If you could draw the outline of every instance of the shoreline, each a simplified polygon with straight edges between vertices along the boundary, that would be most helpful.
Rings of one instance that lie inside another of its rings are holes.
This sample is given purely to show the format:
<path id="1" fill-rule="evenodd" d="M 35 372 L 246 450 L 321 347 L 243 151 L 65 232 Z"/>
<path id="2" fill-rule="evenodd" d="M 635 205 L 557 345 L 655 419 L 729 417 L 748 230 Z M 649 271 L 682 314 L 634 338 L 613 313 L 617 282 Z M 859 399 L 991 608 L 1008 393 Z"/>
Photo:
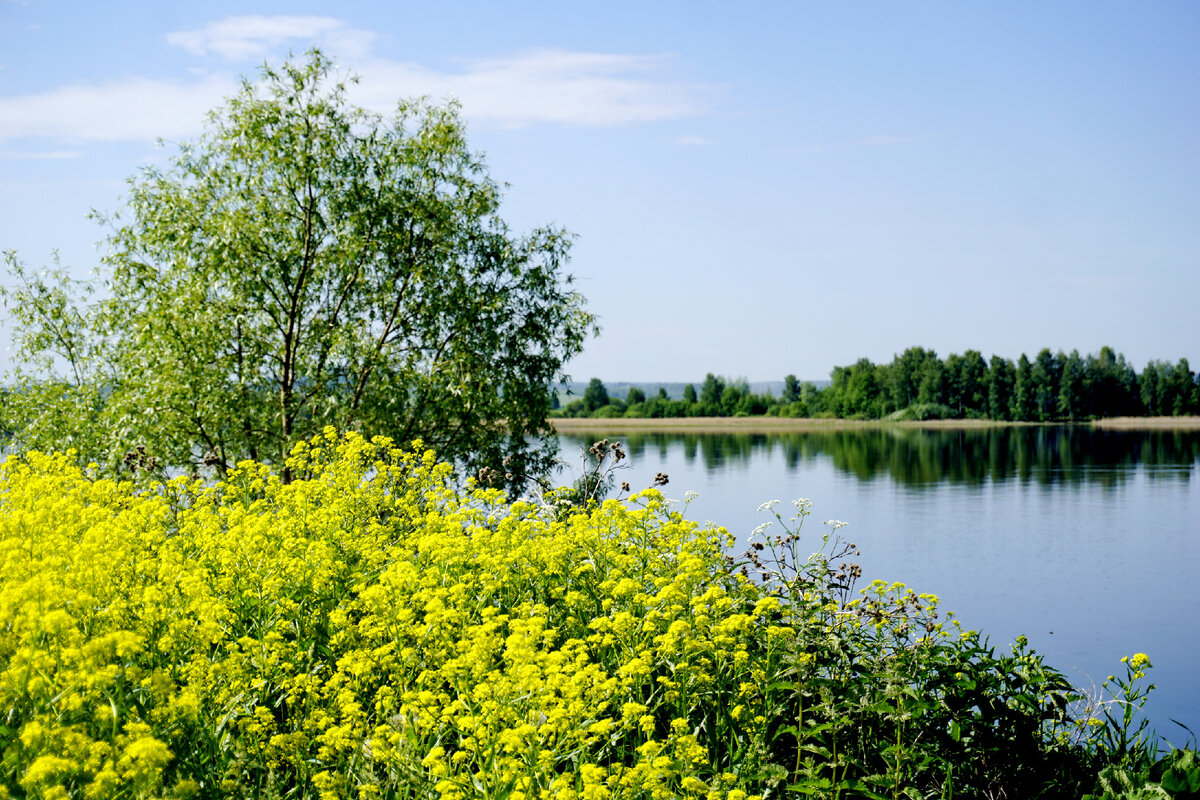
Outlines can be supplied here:
<path id="1" fill-rule="evenodd" d="M 1181 416 L 1179 417 L 1116 417 L 1097 420 L 1090 423 L 1093 427 L 1105 429 L 1120 430 L 1200 430 L 1200 416 Z"/>
<path id="2" fill-rule="evenodd" d="M 1109 430 L 1200 430 L 1200 416 L 1180 417 L 1118 417 L 1078 423 L 1056 422 L 1047 423 L 970 419 L 913 421 L 851 420 L 831 418 L 801 418 L 755 416 L 749 417 L 619 418 L 553 418 L 549 420 L 556 433 L 597 432 L 636 432 L 759 433 L 829 431 L 889 428 L 912 429 L 965 430 L 999 427 L 1076 425 Z"/>

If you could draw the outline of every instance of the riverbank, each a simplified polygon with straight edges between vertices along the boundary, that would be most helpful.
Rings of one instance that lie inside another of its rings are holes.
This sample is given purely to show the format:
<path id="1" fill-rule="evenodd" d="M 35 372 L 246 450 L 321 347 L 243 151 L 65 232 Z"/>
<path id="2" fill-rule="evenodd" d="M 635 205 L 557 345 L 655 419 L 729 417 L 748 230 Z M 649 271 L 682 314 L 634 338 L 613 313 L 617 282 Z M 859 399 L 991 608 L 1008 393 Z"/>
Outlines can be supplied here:
<path id="1" fill-rule="evenodd" d="M 1042 423 L 971 419 L 933 420 L 917 421 L 851 420 L 832 418 L 801 418 L 753 416 L 749 417 L 620 418 L 550 418 L 556 433 L 611 433 L 636 432 L 659 433 L 690 432 L 723 433 L 764 433 L 857 430 L 876 428 L 893 428 L 959 430 L 999 427 L 1038 425 Z M 1185 417 L 1121 417 L 1088 422 L 1092 427 L 1119 430 L 1200 430 L 1200 416 Z M 1069 424 L 1056 422 L 1051 425 Z"/>
<path id="2" fill-rule="evenodd" d="M 1178 417 L 1119 417 L 1097 420 L 1091 423 L 1093 427 L 1105 429 L 1124 430 L 1200 430 L 1200 416 L 1180 416 Z"/>

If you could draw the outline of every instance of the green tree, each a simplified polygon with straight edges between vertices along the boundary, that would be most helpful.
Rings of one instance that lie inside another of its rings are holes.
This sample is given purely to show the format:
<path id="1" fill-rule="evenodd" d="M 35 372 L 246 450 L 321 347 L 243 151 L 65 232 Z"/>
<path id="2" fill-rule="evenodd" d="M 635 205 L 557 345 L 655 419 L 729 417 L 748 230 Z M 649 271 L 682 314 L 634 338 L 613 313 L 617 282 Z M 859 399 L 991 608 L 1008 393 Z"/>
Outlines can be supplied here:
<path id="1" fill-rule="evenodd" d="M 1006 420 L 1011 418 L 1015 383 L 1016 379 L 1016 370 L 1010 360 L 993 355 L 990 362 L 986 380 L 988 413 L 989 418 L 996 420 Z"/>
<path id="2" fill-rule="evenodd" d="M 783 403 L 790 403 L 800 400 L 800 383 L 794 374 L 787 374 L 784 380 L 784 387 L 782 397 Z"/>
<path id="3" fill-rule="evenodd" d="M 1113 372 L 1118 389 L 1115 393 L 1118 401 L 1114 408 L 1109 410 L 1109 414 L 1116 415 L 1135 415 L 1144 413 L 1141 403 L 1136 370 L 1127 362 L 1123 354 L 1119 354 L 1113 367 Z"/>
<path id="4" fill-rule="evenodd" d="M 712 373 L 708 373 L 700 391 L 699 401 L 705 408 L 704 413 L 710 415 L 720 415 L 721 407 L 726 384 L 723 378 L 719 378 Z"/>
<path id="5" fill-rule="evenodd" d="M 683 400 L 688 404 L 695 404 L 697 401 L 697 393 L 694 385 L 688 382 L 683 389 Z"/>
<path id="6" fill-rule="evenodd" d="M 1086 396 L 1085 385 L 1085 365 L 1077 350 L 1073 350 L 1062 361 L 1062 370 L 1060 380 L 1057 405 L 1058 413 L 1071 421 L 1076 421 L 1084 416 Z"/>
<path id="7" fill-rule="evenodd" d="M 1195 377 L 1186 358 L 1181 358 L 1174 367 L 1169 368 L 1166 376 L 1164 412 L 1177 416 L 1191 414 L 1197 412 L 1197 386 Z"/>
<path id="8" fill-rule="evenodd" d="M 918 402 L 925 404 L 946 404 L 947 396 L 947 378 L 946 369 L 942 361 L 935 357 L 927 358 L 920 368 L 918 386 Z"/>
<path id="9" fill-rule="evenodd" d="M 963 355 L 959 367 L 956 380 L 961 406 L 960 415 L 977 416 L 986 416 L 988 399 L 987 392 L 987 380 L 988 364 L 979 351 L 967 350 Z"/>
<path id="10" fill-rule="evenodd" d="M 1089 355 L 1085 362 L 1085 372 L 1084 389 L 1087 396 L 1086 407 L 1088 415 L 1103 417 L 1138 414 L 1141 410 L 1141 401 L 1138 390 L 1136 373 L 1121 354 L 1116 353 L 1111 347 L 1103 346 L 1097 356 Z"/>
<path id="11" fill-rule="evenodd" d="M 628 391 L 625 402 L 628 407 L 640 403 L 644 403 L 646 400 L 646 396 L 644 391 L 638 387 L 634 386 L 631 386 Z"/>
<path id="12" fill-rule="evenodd" d="M 1166 361 L 1154 359 L 1147 363 L 1140 376 L 1141 395 L 1147 416 L 1170 416 L 1170 400 L 1169 389 L 1171 365 Z"/>
<path id="13" fill-rule="evenodd" d="M 837 416 L 845 418 L 855 417 L 866 418 L 877 418 L 883 415 L 885 397 L 882 388 L 881 368 L 866 358 L 862 358 L 849 367 L 835 367 L 831 374 L 831 384 L 826 391 L 830 394 L 831 406 Z"/>
<path id="14" fill-rule="evenodd" d="M 550 226 L 515 236 L 499 215 L 502 193 L 480 156 L 469 149 L 457 107 L 400 101 L 390 119 L 351 106 L 328 58 L 313 50 L 305 61 L 265 70 L 212 114 L 201 139 L 181 146 L 165 167 L 148 167 L 130 182 L 127 208 L 113 219 L 104 301 L 88 307 L 71 303 L 65 285 L 30 277 L 11 256 L 8 264 L 20 280 L 8 295 L 27 367 L 52 361 L 69 365 L 64 376 L 27 370 L 11 420 L 22 446 L 62 447 L 64 429 L 91 428 L 82 457 L 113 465 L 128 447 L 138 443 L 170 465 L 227 469 L 245 457 L 281 464 L 293 444 L 330 424 L 408 440 L 418 438 L 469 471 L 502 463 L 511 476 L 535 475 L 553 463 L 546 416 L 565 361 L 579 352 L 594 323 L 564 271 L 572 236 Z"/>
<path id="15" fill-rule="evenodd" d="M 750 406 L 748 402 L 751 396 L 748 382 L 743 378 L 728 380 L 721 394 L 721 416 L 732 416 L 739 412 L 750 413 Z"/>
<path id="16" fill-rule="evenodd" d="M 606 387 L 602 381 L 598 378 L 593 377 L 586 388 L 583 397 L 584 405 L 588 412 L 595 411 L 602 407 L 609 405 L 611 401 L 609 394 Z"/>
<path id="17" fill-rule="evenodd" d="M 1055 355 L 1047 348 L 1042 348 L 1033 362 L 1031 375 L 1035 420 L 1040 421 L 1047 421 L 1054 418 L 1057 408 L 1063 359 L 1061 354 Z"/>
<path id="18" fill-rule="evenodd" d="M 811 415 L 825 410 L 823 392 L 812 381 L 803 381 L 800 387 L 799 398 L 800 407 L 796 410 L 803 416 Z"/>
<path id="19" fill-rule="evenodd" d="M 1022 421 L 1030 421 L 1036 419 L 1033 379 L 1033 366 L 1026 354 L 1022 353 L 1018 360 L 1014 378 L 1014 389 L 1010 409 L 1012 419 Z"/>
<path id="20" fill-rule="evenodd" d="M 920 347 L 910 347 L 901 354 L 894 357 L 888 371 L 888 386 L 893 408 L 898 410 L 906 408 L 918 401 L 918 392 L 921 379 L 921 370 L 926 361 L 937 359 L 936 352 Z"/>

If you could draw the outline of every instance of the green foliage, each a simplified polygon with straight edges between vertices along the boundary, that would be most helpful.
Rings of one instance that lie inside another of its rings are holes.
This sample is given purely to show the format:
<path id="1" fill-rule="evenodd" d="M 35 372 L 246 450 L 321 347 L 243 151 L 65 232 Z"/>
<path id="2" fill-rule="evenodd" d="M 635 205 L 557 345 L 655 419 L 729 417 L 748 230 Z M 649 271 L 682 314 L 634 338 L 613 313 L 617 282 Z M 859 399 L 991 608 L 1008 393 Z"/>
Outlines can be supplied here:
<path id="1" fill-rule="evenodd" d="M 1095 793 L 1084 795 L 1083 800 L 1200 800 L 1200 756 L 1195 749 L 1176 749 L 1148 767 L 1137 769 L 1126 766 L 1109 765 L 1100 772 Z"/>
<path id="2" fill-rule="evenodd" d="M 876 364 L 865 358 L 849 366 L 834 367 L 828 387 L 821 389 L 792 375 L 785 376 L 780 397 L 753 394 L 745 380 L 708 374 L 698 393 L 692 383 L 684 387 L 682 401 L 669 401 L 664 392 L 649 402 L 633 387 L 624 403 L 624 414 L 631 417 L 734 416 L 828 417 L 901 420 L 948 419 L 981 419 L 1049 422 L 1078 421 L 1115 416 L 1200 414 L 1200 385 L 1186 358 L 1174 364 L 1151 360 L 1140 377 L 1121 355 L 1104 346 L 1097 354 L 1055 353 L 1043 348 L 1033 362 L 1023 353 L 1016 363 L 997 355 L 986 360 L 979 351 L 969 350 L 940 359 L 934 351 L 915 346 L 894 357 L 890 364 Z M 597 410 L 577 407 L 563 415 L 585 416 Z"/>
<path id="3" fill-rule="evenodd" d="M 784 388 L 782 396 L 782 401 L 789 404 L 799 400 L 801 391 L 800 382 L 794 374 L 788 374 L 784 380 Z"/>
<path id="4" fill-rule="evenodd" d="M 4 294 L 17 327 L 20 373 L 4 419 L 20 447 L 76 447 L 81 457 L 115 470 L 128 448 L 141 443 L 170 466 L 226 472 L 245 457 L 281 465 L 293 444 L 328 425 L 384 431 L 405 441 L 418 436 L 471 472 L 485 466 L 518 477 L 548 469 L 554 452 L 540 438 L 563 362 L 579 352 L 594 323 L 564 272 L 572 236 L 549 226 L 515 236 L 500 216 L 501 187 L 488 176 L 482 157 L 470 152 L 457 106 L 401 101 L 390 119 L 351 106 L 329 60 L 314 50 L 305 61 L 265 70 L 213 113 L 203 138 L 181 146 L 164 167 L 150 167 L 130 181 L 126 209 L 114 219 L 102 301 L 88 305 L 61 272 L 35 277 L 9 253 L 8 266 L 16 281 Z"/>
<path id="5" fill-rule="evenodd" d="M 957 410 L 957 416 L 981 417 L 986 415 L 987 405 L 986 381 L 988 364 L 979 351 L 967 350 L 952 372 L 952 382 L 954 392 L 949 405 Z"/>
<path id="6" fill-rule="evenodd" d="M 1033 392 L 1032 363 L 1023 352 L 1017 363 L 1014 381 L 1014 393 L 1010 408 L 1011 418 L 1019 420 L 1031 420 L 1035 419 Z"/>
<path id="7" fill-rule="evenodd" d="M 884 415 L 886 402 L 883 392 L 883 369 L 872 363 L 869 359 L 864 358 L 849 367 L 835 367 L 832 373 L 831 385 L 824 391 L 828 396 L 825 400 L 826 407 L 840 417 L 863 419 L 876 419 Z"/>
<path id="8" fill-rule="evenodd" d="M 1058 399 L 1058 412 L 1060 416 L 1074 422 L 1081 418 L 1085 412 L 1084 403 L 1085 365 L 1077 350 L 1073 350 L 1062 362 L 1062 371 L 1059 388 Z"/>
<path id="9" fill-rule="evenodd" d="M 582 399 L 584 407 L 587 411 L 592 412 L 609 405 L 611 401 L 607 389 L 603 383 L 599 378 L 592 378 L 586 388 Z"/>
<path id="10" fill-rule="evenodd" d="M 1034 420 L 1042 422 L 1055 420 L 1063 361 L 1062 353 L 1054 354 L 1047 348 L 1043 348 L 1037 355 L 1033 362 L 1031 374 Z"/>
<path id="11" fill-rule="evenodd" d="M 948 406 L 935 403 L 917 403 L 903 409 L 893 412 L 885 418 L 890 421 L 917 421 L 951 419 L 958 417 L 956 411 Z"/>
<path id="12" fill-rule="evenodd" d="M 1020 637 L 1007 653 L 999 653 L 978 632 L 962 630 L 951 614 L 941 618 L 936 595 L 916 594 L 903 585 L 874 581 L 856 597 L 852 589 L 862 570 L 848 560 L 858 553 L 854 544 L 835 538 L 843 523 L 832 521 L 817 553 L 806 558 L 799 534 L 812 505 L 804 500 L 796 502 L 797 512 L 787 521 L 768 504 L 783 532 L 771 537 L 763 525 L 750 552 L 750 566 L 766 588 L 791 609 L 802 608 L 808 625 L 797 625 L 775 687 L 782 715 L 770 735 L 789 768 L 776 774 L 792 794 L 815 797 L 985 797 L 1076 798 L 1096 785 L 1098 771 L 1106 767 L 1151 759 L 1156 748 L 1133 721 L 1149 689 L 1141 684 L 1150 661 L 1141 653 L 1127 660 L 1129 675 L 1113 685 L 1105 709 L 1125 709 L 1120 715 L 1097 717 L 1098 705 L 1078 692 Z"/>
<path id="13" fill-rule="evenodd" d="M 725 379 L 708 372 L 701 388 L 698 402 L 706 408 L 706 412 L 719 416 L 726 384 Z"/>
<path id="14" fill-rule="evenodd" d="M 993 355 L 991 359 L 987 375 L 987 405 L 989 418 L 996 420 L 1011 420 L 1013 397 L 1015 389 L 1016 371 L 1012 363 L 1006 359 Z"/>
<path id="15" fill-rule="evenodd" d="M 898 356 L 894 357 L 887 374 L 887 385 L 890 396 L 890 404 L 893 409 L 904 409 L 918 401 L 918 393 L 923 371 L 927 362 L 937 360 L 936 352 L 919 347 L 910 347 Z"/>

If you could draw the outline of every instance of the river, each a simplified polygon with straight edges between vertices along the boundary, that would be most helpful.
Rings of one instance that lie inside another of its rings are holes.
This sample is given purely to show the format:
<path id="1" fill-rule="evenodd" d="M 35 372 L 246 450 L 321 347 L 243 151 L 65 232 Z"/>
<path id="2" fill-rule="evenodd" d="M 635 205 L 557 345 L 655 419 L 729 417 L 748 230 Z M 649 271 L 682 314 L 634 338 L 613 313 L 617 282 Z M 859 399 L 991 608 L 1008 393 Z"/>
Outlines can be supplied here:
<path id="1" fill-rule="evenodd" d="M 1079 686 L 1087 688 L 1124 669 L 1119 658 L 1139 651 L 1150 654 L 1156 686 L 1146 710 L 1157 732 L 1179 746 L 1190 737 L 1173 719 L 1200 735 L 1200 439 L 1200 431 L 1101 431 L 1083 427 L 1015 427 L 950 431 L 896 428 L 761 434 L 606 434 L 625 443 L 630 467 L 616 476 L 636 489 L 648 486 L 658 471 L 669 474 L 668 497 L 699 493 L 687 506 L 687 517 L 722 525 L 738 536 L 740 552 L 751 530 L 771 517 L 757 508 L 773 499 L 788 513 L 795 498 L 811 498 L 814 510 L 804 529 L 816 549 L 823 519 L 849 522 L 839 533 L 862 551 L 863 585 L 875 578 L 904 582 L 917 591 L 935 593 L 964 626 L 985 632 L 1002 649 L 1020 633 Z M 582 452 L 597 436 L 561 435 L 561 457 L 578 472 Z"/>

